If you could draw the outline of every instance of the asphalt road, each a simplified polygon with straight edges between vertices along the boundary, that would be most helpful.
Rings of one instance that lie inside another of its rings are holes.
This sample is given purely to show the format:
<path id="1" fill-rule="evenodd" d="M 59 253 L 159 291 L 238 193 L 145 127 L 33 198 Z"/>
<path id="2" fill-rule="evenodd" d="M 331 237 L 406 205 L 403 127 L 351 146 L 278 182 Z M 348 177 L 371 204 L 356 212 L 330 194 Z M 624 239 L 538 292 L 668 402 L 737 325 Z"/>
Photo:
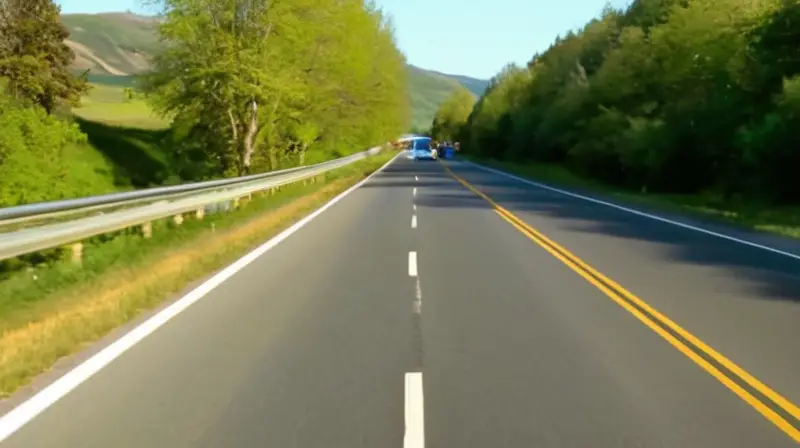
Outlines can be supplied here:
<path id="1" fill-rule="evenodd" d="M 0 444 L 0 448 L 79 447 L 403 447 L 407 422 L 424 421 L 425 447 L 796 447 L 789 435 L 800 427 L 791 406 L 800 401 L 800 260 L 527 185 L 459 162 L 448 163 L 453 172 L 528 225 L 558 243 L 559 257 L 534 242 L 521 224 L 513 225 L 487 202 L 453 178 L 440 163 L 399 160 L 211 292 L 65 396 Z M 649 314 L 653 327 L 636 317 L 637 301 L 611 300 L 610 295 L 569 267 L 570 256 L 580 259 L 693 335 L 694 342 Z M 699 339 L 766 385 L 758 386 L 698 346 Z M 406 377 L 411 371 L 423 377 L 424 405 L 407 390 Z M 677 346 L 656 330 L 676 335 Z"/>

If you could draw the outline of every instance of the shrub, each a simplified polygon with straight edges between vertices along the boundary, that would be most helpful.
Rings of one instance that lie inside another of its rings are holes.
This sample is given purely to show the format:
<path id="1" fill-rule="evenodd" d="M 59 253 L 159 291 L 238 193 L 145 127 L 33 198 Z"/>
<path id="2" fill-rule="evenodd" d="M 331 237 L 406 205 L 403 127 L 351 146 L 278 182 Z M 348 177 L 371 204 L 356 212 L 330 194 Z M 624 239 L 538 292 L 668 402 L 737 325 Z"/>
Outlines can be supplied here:
<path id="1" fill-rule="evenodd" d="M 113 167 L 87 143 L 86 137 L 74 123 L 48 115 L 40 107 L 24 106 L 5 96 L 0 96 L 0 206 L 4 207 L 39 201 L 52 200 L 113 191 Z"/>

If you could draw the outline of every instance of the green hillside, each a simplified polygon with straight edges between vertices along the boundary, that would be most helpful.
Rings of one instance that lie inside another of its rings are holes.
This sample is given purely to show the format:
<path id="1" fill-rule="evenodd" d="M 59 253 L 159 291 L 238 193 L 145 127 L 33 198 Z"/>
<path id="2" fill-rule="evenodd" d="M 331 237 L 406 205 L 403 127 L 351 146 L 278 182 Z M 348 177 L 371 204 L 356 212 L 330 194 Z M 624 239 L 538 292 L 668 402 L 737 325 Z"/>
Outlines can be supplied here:
<path id="1" fill-rule="evenodd" d="M 409 94 L 411 102 L 413 116 L 411 125 L 415 128 L 426 128 L 430 126 L 438 106 L 459 86 L 459 82 L 453 78 L 422 69 L 409 64 Z"/>
<path id="2" fill-rule="evenodd" d="M 75 52 L 76 56 L 74 69 L 90 70 L 92 83 L 123 86 L 132 85 L 134 75 L 148 69 L 150 56 L 158 50 L 159 43 L 154 31 L 155 19 L 128 13 L 106 13 L 102 14 L 66 14 L 61 17 L 71 34 L 68 43 Z M 412 125 L 416 128 L 428 128 L 438 106 L 460 83 L 477 95 L 481 94 L 487 85 L 487 81 L 463 76 L 447 75 L 409 65 L 409 92 L 413 113 Z"/>

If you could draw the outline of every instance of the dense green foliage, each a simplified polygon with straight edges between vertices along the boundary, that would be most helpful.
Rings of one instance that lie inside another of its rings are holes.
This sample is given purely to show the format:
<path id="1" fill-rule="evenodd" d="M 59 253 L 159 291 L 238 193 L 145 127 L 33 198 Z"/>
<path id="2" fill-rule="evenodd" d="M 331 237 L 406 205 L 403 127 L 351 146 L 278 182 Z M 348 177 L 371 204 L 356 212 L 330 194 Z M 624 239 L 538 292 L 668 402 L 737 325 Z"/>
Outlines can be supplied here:
<path id="1" fill-rule="evenodd" d="M 609 10 L 579 31 L 560 38 L 544 53 L 535 55 L 526 68 L 510 66 L 496 76 L 470 116 L 462 137 L 465 151 L 481 156 L 508 160 L 563 163 L 576 172 L 607 183 L 648 191 L 687 193 L 713 190 L 730 199 L 736 196 L 800 203 L 800 184 L 794 179 L 800 156 L 800 2 L 786 0 L 635 0 L 626 11 Z"/>
<path id="2" fill-rule="evenodd" d="M 462 131 L 473 108 L 475 103 L 475 98 L 471 92 L 465 88 L 462 87 L 455 90 L 448 99 L 441 104 L 435 115 L 431 128 L 431 136 L 434 140 L 443 141 L 454 141 Z"/>
<path id="3" fill-rule="evenodd" d="M 51 114 L 60 104 L 76 104 L 86 87 L 86 80 L 71 73 L 70 67 L 75 55 L 63 41 L 69 36 L 68 30 L 61 24 L 59 7 L 50 0 L 3 0 L 0 4 L 0 77 L 6 81 L 6 91 L 18 100 L 39 105 Z"/>
<path id="4" fill-rule="evenodd" d="M 89 147 L 85 136 L 76 125 L 47 114 L 43 108 L 20 105 L 7 96 L 0 95 L 0 207 L 61 198 L 75 197 L 113 190 L 115 186 L 112 180 L 112 168 L 102 156 Z"/>
<path id="5" fill-rule="evenodd" d="M 274 2 L 267 0 L 164 0 L 165 19 L 158 28 L 167 48 L 155 58 L 154 70 L 143 79 L 143 86 L 159 111 L 174 116 L 185 168 L 204 176 L 270 170 L 355 151 L 393 139 L 408 128 L 409 111 L 406 94 L 405 58 L 395 45 L 392 28 L 380 11 L 360 0 L 295 0 L 288 2 Z"/>
<path id="6" fill-rule="evenodd" d="M 86 137 L 75 124 L 61 118 L 55 113 L 62 106 L 73 104 L 86 89 L 85 79 L 72 74 L 69 68 L 73 55 L 71 50 L 63 43 L 69 32 L 60 24 L 58 7 L 50 0 L 4 0 L 0 5 L 0 207 L 40 201 L 80 196 L 117 189 L 112 166 L 88 144 Z"/>
<path id="7" fill-rule="evenodd" d="M 64 198 L 228 175 L 248 171 L 242 165 L 247 109 L 238 111 L 237 143 L 233 142 L 229 115 L 224 108 L 215 110 L 213 95 L 195 83 L 160 111 L 168 112 L 164 119 L 154 114 L 139 91 L 141 80 L 136 74 L 153 67 L 153 58 L 166 47 L 169 51 L 157 60 L 164 62 L 182 48 L 201 48 L 206 52 L 184 52 L 197 70 L 189 74 L 193 81 L 225 82 L 226 101 L 239 101 L 258 89 L 258 129 L 253 139 L 250 171 L 319 161 L 379 143 L 408 130 L 408 102 L 414 105 L 415 125 L 427 128 L 440 102 L 461 85 L 453 77 L 407 66 L 395 45 L 390 24 L 376 8 L 358 1 L 338 2 L 299 0 L 284 2 L 271 12 L 281 15 L 263 45 L 246 30 L 240 35 L 203 22 L 202 14 L 165 22 L 129 13 L 61 15 L 52 0 L 2 0 L 1 65 L 5 71 L 2 90 L 9 96 L 0 99 L 0 113 L 5 118 L 0 155 L 0 206 Z M 156 2 L 169 14 L 212 5 L 219 13 L 239 4 L 256 8 L 268 2 Z M 170 82 L 152 90 L 151 100 L 162 107 L 172 101 L 165 93 L 189 77 L 170 78 L 168 69 L 159 71 Z M 74 105 L 80 95 L 80 105 L 72 110 L 78 117 L 76 127 L 64 106 Z M 85 70 L 90 68 L 89 81 L 120 86 L 95 85 L 86 92 Z M 482 89 L 482 81 L 463 77 L 472 89 Z M 52 117 L 44 118 L 38 108 L 54 112 Z M 175 113 L 178 117 L 172 130 L 167 130 Z M 204 17 L 232 19 L 223 15 Z M 197 47 L 190 40 L 199 36 Z"/>

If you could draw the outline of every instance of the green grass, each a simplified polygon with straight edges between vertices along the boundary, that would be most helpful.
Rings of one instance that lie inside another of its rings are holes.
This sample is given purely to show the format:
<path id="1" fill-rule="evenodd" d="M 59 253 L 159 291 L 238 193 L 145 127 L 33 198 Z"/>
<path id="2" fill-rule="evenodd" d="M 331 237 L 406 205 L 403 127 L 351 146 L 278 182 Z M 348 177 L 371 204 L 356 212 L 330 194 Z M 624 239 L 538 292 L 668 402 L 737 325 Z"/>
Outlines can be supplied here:
<path id="1" fill-rule="evenodd" d="M 800 239 L 800 207 L 779 207 L 755 202 L 727 201 L 715 194 L 692 195 L 643 194 L 624 190 L 588 180 L 577 175 L 562 166 L 542 164 L 520 164 L 490 160 L 471 159 L 482 164 L 555 186 L 560 186 L 584 191 L 588 193 L 600 193 L 619 202 L 660 211 L 677 213 L 736 226 L 741 228 L 767 232 Z"/>
<path id="2" fill-rule="evenodd" d="M 163 184 L 173 175 L 164 141 L 168 132 L 169 122 L 155 115 L 145 101 L 141 99 L 126 100 L 123 87 L 114 85 L 93 84 L 88 94 L 82 99 L 80 107 L 72 110 L 81 129 L 88 137 L 90 145 L 112 168 L 109 173 L 118 189 L 141 188 Z"/>
<path id="3" fill-rule="evenodd" d="M 146 102 L 139 97 L 129 100 L 125 98 L 124 88 L 120 85 L 92 84 L 89 93 L 81 101 L 81 105 L 73 110 L 74 114 L 83 119 L 111 125 L 149 129 L 165 129 L 170 125 L 169 121 L 155 114 Z"/>
<path id="4" fill-rule="evenodd" d="M 81 130 L 87 134 L 90 144 L 112 164 L 114 180 L 116 185 L 140 188 L 161 185 L 173 175 L 164 143 L 167 134 L 167 130 L 153 130 L 131 127 L 115 126 L 93 121 L 78 119 Z"/>
<path id="5" fill-rule="evenodd" d="M 298 183 L 283 187 L 275 196 L 256 197 L 237 211 L 207 215 L 203 220 L 187 219 L 179 228 L 168 220 L 155 223 L 152 238 L 145 239 L 132 229 L 86 242 L 83 266 L 78 266 L 66 260 L 51 261 L 31 269 L 6 272 L 0 287 L 0 397 L 9 395 L 61 358 L 78 350 L 185 288 L 188 284 L 214 272 L 324 203 L 385 163 L 394 153 L 389 152 L 325 174 L 323 182 L 305 185 Z"/>
<path id="6" fill-rule="evenodd" d="M 130 87 L 132 88 L 136 86 L 136 75 L 120 76 L 101 73 L 97 73 L 89 72 L 87 76 L 90 84 L 109 87 Z M 79 70 L 72 70 L 74 74 L 79 75 L 83 74 L 83 71 Z"/>

